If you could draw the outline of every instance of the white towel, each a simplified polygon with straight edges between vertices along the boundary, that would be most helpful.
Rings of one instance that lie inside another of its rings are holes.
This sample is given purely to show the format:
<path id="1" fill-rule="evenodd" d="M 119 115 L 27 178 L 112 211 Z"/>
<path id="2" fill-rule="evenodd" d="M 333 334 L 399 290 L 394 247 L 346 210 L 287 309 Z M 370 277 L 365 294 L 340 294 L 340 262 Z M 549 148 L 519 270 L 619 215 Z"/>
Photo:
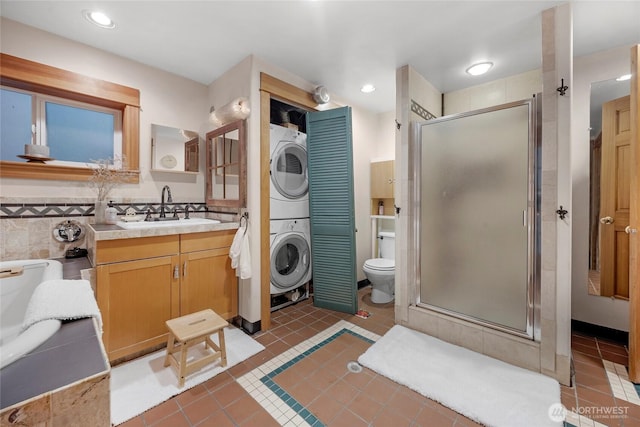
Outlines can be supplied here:
<path id="1" fill-rule="evenodd" d="M 69 320 L 90 317 L 95 317 L 102 332 L 102 321 L 100 311 L 88 280 L 69 280 L 59 279 L 45 281 L 37 286 L 28 304 L 22 327 L 23 331 L 39 321 L 50 319 Z"/>
<path id="2" fill-rule="evenodd" d="M 247 279 L 252 276 L 251 263 L 251 259 L 249 246 L 249 231 L 247 227 L 246 233 L 243 236 L 241 243 L 241 254 L 240 258 L 239 267 L 236 271 L 236 275 L 242 279 Z"/>
<path id="3" fill-rule="evenodd" d="M 245 220 L 245 224 L 239 227 L 235 235 L 230 249 L 229 256 L 231 259 L 231 264 L 232 268 L 236 269 L 236 276 L 242 279 L 250 278 L 252 274 L 251 267 L 251 260 L 249 248 L 249 233 L 248 226 Z"/>

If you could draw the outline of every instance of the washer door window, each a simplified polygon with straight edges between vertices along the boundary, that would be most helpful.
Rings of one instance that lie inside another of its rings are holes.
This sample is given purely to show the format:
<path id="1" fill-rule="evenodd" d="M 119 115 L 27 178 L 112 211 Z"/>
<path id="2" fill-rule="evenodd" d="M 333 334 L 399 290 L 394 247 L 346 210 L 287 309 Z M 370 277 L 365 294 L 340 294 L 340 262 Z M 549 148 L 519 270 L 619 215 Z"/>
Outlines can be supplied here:
<path id="1" fill-rule="evenodd" d="M 300 234 L 294 233 L 288 233 L 279 238 L 274 241 L 275 245 L 272 249 L 271 254 L 271 283 L 276 287 L 284 291 L 304 283 L 301 283 L 308 271 L 310 262 L 310 252 L 308 243 Z"/>
<path id="2" fill-rule="evenodd" d="M 283 196 L 290 199 L 297 199 L 307 194 L 308 190 L 307 159 L 307 153 L 305 148 L 299 144 L 291 142 L 277 148 L 271 160 L 271 179 L 278 192 Z"/>

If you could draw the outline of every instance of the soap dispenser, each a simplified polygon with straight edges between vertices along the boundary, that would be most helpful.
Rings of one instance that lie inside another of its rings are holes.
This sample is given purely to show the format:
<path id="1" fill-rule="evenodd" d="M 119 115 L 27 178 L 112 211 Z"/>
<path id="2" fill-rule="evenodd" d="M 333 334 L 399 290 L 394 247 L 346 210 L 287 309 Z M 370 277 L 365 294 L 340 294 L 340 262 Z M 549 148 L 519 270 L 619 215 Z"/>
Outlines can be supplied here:
<path id="1" fill-rule="evenodd" d="M 115 207 L 113 205 L 113 201 L 109 201 L 108 206 L 105 210 L 105 222 L 108 224 L 116 224 L 117 222 L 117 211 Z"/>

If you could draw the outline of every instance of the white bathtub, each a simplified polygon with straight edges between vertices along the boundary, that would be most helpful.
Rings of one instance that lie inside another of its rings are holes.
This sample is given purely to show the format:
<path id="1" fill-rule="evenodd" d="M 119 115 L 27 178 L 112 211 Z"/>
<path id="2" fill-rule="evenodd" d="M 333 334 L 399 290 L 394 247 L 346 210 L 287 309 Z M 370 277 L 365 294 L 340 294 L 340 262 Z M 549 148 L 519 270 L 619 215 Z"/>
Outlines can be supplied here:
<path id="1" fill-rule="evenodd" d="M 43 281 L 53 279 L 61 279 L 63 275 L 62 263 L 54 260 L 39 259 L 41 260 L 24 260 L 0 262 L 0 271 L 16 266 L 24 268 L 21 274 L 10 277 L 0 278 L 0 369 L 1 369 L 33 350 L 53 335 L 60 328 L 61 322 L 57 320 L 47 320 L 36 323 L 21 333 L 21 329 L 28 303 L 35 288 Z"/>

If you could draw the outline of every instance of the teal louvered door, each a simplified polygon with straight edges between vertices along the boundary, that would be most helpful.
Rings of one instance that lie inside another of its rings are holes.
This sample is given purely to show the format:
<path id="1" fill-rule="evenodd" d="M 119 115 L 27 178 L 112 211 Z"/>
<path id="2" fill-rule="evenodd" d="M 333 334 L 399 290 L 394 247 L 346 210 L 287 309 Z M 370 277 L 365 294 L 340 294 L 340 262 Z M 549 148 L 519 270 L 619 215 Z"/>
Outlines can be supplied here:
<path id="1" fill-rule="evenodd" d="M 306 120 L 312 255 L 314 302 L 315 306 L 354 314 L 357 310 L 357 293 L 353 183 L 353 164 L 351 118 L 351 107 L 344 107 L 320 112 L 306 113 Z"/>

